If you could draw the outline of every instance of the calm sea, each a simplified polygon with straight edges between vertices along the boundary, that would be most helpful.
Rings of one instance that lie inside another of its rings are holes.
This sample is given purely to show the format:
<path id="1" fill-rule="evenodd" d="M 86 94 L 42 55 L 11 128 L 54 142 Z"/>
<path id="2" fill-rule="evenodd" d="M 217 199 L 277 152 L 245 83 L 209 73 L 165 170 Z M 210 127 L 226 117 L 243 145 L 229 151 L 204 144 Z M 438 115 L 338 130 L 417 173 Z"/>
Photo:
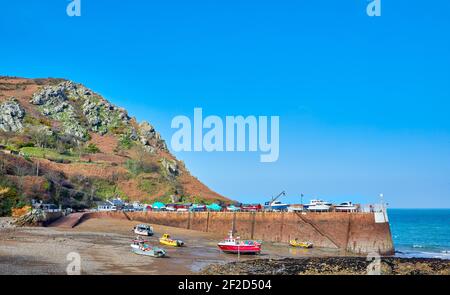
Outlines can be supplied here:
<path id="1" fill-rule="evenodd" d="M 388 209 L 388 214 L 394 243 L 396 250 L 396 256 L 403 257 L 416 257 L 437 258 L 450 259 L 450 209 Z"/>

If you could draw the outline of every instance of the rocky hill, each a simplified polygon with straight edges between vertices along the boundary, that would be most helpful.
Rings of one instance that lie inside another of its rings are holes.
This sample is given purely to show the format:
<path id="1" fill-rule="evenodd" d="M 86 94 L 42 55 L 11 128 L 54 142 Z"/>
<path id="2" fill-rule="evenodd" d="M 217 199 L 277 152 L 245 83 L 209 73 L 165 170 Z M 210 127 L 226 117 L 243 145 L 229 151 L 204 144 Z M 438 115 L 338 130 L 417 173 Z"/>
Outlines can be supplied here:
<path id="1" fill-rule="evenodd" d="M 114 197 L 151 202 L 155 200 L 165 201 L 218 202 L 228 202 L 228 199 L 212 191 L 189 173 L 183 162 L 176 159 L 168 150 L 165 142 L 149 122 L 137 122 L 135 118 L 130 117 L 125 109 L 115 106 L 98 94 L 80 84 L 61 79 L 29 79 L 6 77 L 0 77 L 0 191 L 8 192 L 0 195 L 0 207 L 7 211 L 9 207 L 20 206 L 33 198 L 79 208 L 89 207 L 97 200 Z"/>

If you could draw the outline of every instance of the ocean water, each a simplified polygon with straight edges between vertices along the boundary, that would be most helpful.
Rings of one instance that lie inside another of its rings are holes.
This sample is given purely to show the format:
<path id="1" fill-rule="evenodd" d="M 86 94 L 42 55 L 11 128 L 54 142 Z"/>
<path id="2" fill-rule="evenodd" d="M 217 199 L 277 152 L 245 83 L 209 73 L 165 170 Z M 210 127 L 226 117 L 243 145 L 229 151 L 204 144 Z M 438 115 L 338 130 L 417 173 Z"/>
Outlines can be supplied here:
<path id="1" fill-rule="evenodd" d="M 403 257 L 414 257 L 435 258 L 450 259 L 450 209 L 388 209 L 388 215 L 391 227 L 392 235 L 396 252 L 396 256 Z"/>

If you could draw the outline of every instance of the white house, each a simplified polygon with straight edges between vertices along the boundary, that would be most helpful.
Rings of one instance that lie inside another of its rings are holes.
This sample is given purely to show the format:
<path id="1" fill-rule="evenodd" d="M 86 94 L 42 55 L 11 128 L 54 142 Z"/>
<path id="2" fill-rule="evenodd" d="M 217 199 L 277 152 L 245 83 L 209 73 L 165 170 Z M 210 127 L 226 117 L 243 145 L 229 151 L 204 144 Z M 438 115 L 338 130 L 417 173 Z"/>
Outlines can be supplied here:
<path id="1" fill-rule="evenodd" d="M 116 211 L 117 209 L 117 208 L 111 201 L 107 200 L 106 202 L 98 202 L 97 205 L 97 211 Z"/>

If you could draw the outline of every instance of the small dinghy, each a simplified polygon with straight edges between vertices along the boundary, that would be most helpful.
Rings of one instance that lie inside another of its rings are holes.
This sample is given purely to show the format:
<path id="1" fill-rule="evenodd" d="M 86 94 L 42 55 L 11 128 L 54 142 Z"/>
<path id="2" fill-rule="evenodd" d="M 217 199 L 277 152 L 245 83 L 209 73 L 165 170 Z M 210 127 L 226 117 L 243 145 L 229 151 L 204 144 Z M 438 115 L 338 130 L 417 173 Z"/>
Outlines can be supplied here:
<path id="1" fill-rule="evenodd" d="M 148 236 L 152 236 L 153 234 L 153 229 L 151 226 L 144 224 L 139 224 L 133 228 L 134 233 L 140 235 Z"/>
<path id="2" fill-rule="evenodd" d="M 306 242 L 300 241 L 297 239 L 292 239 L 294 240 L 290 240 L 290 245 L 293 247 L 308 248 L 312 248 L 313 246 L 313 244 L 309 242 Z"/>
<path id="3" fill-rule="evenodd" d="M 155 246 L 151 246 L 146 243 L 149 241 L 138 238 L 132 241 L 134 242 L 130 245 L 132 249 L 132 252 L 139 255 L 149 256 L 158 258 L 166 256 L 166 251 L 163 249 Z"/>
<path id="4" fill-rule="evenodd" d="M 161 244 L 169 246 L 178 247 L 182 247 L 184 244 L 184 242 L 180 240 L 172 239 L 169 234 L 164 234 L 159 240 Z"/>

